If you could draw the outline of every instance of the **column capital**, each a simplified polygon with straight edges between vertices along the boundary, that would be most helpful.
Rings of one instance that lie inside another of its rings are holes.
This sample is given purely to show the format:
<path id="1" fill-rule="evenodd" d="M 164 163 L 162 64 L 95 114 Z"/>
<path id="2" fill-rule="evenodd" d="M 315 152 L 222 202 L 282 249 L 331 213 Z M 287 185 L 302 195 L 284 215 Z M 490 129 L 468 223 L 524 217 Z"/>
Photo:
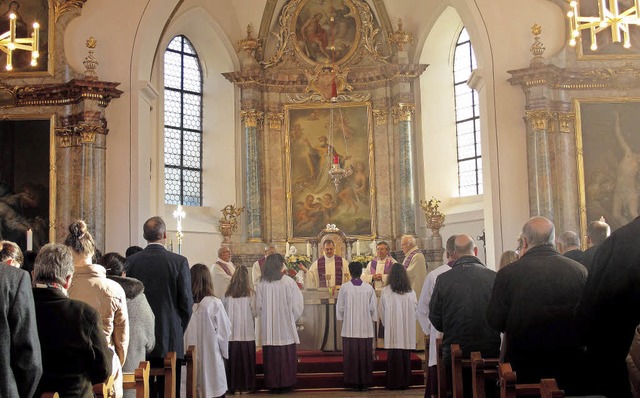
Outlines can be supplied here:
<path id="1" fill-rule="evenodd" d="M 415 109 L 415 105 L 411 103 L 399 103 L 391 108 L 391 112 L 395 125 L 403 121 L 408 122 L 412 121 L 412 119 Z"/>
<path id="2" fill-rule="evenodd" d="M 274 130 L 278 130 L 282 129 L 282 127 L 284 120 L 284 113 L 280 112 L 267 112 L 266 114 L 266 118 L 268 123 L 269 129 Z"/>
<path id="3" fill-rule="evenodd" d="M 373 109 L 372 111 L 375 121 L 376 125 L 386 125 L 388 122 L 388 113 L 389 113 L 387 109 Z"/>
<path id="4" fill-rule="evenodd" d="M 256 127 L 263 118 L 263 112 L 255 109 L 248 109 L 246 110 L 241 110 L 240 115 L 242 122 L 248 127 Z"/>
<path id="5" fill-rule="evenodd" d="M 547 109 L 540 109 L 538 110 L 530 110 L 526 111 L 525 115 L 525 119 L 530 123 L 532 130 L 536 131 L 543 130 L 547 130 L 549 125 L 549 121 L 553 118 L 551 111 Z"/>

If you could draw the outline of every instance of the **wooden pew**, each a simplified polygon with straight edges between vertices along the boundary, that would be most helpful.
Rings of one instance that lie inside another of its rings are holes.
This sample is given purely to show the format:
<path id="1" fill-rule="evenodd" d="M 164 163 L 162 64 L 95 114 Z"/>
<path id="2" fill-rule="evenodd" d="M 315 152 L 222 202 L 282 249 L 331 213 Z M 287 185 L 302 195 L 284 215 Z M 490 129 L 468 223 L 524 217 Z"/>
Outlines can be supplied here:
<path id="1" fill-rule="evenodd" d="M 135 369 L 134 373 L 123 373 L 123 389 L 127 390 L 131 389 L 136 391 L 136 398 L 149 398 L 149 379 L 150 365 L 148 361 L 143 361 L 139 363 L 139 367 Z"/>
<path id="2" fill-rule="evenodd" d="M 437 377 L 438 381 L 437 398 L 447 398 L 447 378 L 445 366 L 442 360 L 442 338 L 437 338 L 436 341 L 437 367 Z"/>
<path id="3" fill-rule="evenodd" d="M 558 389 L 555 379 L 542 379 L 540 383 L 516 384 L 516 372 L 513 371 L 509 363 L 502 363 L 499 367 L 500 389 L 501 387 L 500 396 L 502 398 L 531 397 L 552 398 L 564 398 L 564 391 L 562 390 Z"/>
<path id="4" fill-rule="evenodd" d="M 473 398 L 486 398 L 485 383 L 488 380 L 496 383 L 499 377 L 498 371 L 499 359 L 483 359 L 480 352 L 472 352 L 470 357 L 472 378 L 472 384 Z"/>
<path id="5" fill-rule="evenodd" d="M 196 398 L 196 359 L 196 349 L 194 345 L 190 345 L 187 350 L 185 355 L 186 369 L 186 394 L 187 398 Z"/>
<path id="6" fill-rule="evenodd" d="M 452 380 L 452 386 L 453 398 L 463 398 L 463 368 L 469 368 L 471 364 L 470 360 L 464 360 L 462 357 L 462 351 L 459 344 L 452 344 L 451 347 Z"/>
<path id="7" fill-rule="evenodd" d="M 40 396 L 40 398 L 59 398 L 59 394 L 56 392 L 43 392 Z"/>
<path id="8" fill-rule="evenodd" d="M 93 385 L 93 391 L 96 398 L 106 398 L 112 396 L 113 389 L 114 385 L 114 376 L 110 375 L 107 380 L 103 383 Z"/>
<path id="9" fill-rule="evenodd" d="M 164 360 L 164 367 L 160 368 L 151 368 L 148 376 L 157 376 L 164 377 L 164 390 L 165 398 L 176 398 L 176 361 L 177 357 L 176 352 L 168 352 Z"/>

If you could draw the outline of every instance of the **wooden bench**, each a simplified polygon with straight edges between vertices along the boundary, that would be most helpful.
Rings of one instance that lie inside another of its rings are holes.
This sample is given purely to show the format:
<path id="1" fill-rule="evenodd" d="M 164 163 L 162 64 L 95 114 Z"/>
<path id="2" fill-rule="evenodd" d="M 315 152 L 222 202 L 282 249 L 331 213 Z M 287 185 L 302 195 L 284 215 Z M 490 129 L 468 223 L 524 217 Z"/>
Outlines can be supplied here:
<path id="1" fill-rule="evenodd" d="M 114 385 L 114 376 L 111 374 L 105 382 L 93 385 L 93 391 L 96 398 L 106 398 L 112 396 L 113 389 Z"/>
<path id="2" fill-rule="evenodd" d="M 56 392 L 43 392 L 40 396 L 40 398 L 59 398 L 59 394 Z"/>
<path id="3" fill-rule="evenodd" d="M 501 398 L 531 397 L 552 398 L 564 398 L 564 391 L 559 389 L 555 380 L 556 379 L 541 379 L 540 383 L 516 384 L 516 374 L 509 363 L 503 363 L 499 365 L 500 395 Z"/>
<path id="4" fill-rule="evenodd" d="M 177 357 L 176 352 L 168 352 L 164 360 L 164 366 L 161 368 L 150 368 L 149 376 L 159 376 L 164 378 L 164 392 L 165 398 L 176 398 L 176 361 Z"/>
<path id="5" fill-rule="evenodd" d="M 187 398 L 196 398 L 196 382 L 197 384 L 196 375 L 196 349 L 194 345 L 190 345 L 187 350 L 185 355 L 186 371 L 186 394 Z"/>
<path id="6" fill-rule="evenodd" d="M 437 377 L 438 381 L 437 396 L 439 398 L 447 398 L 447 378 L 445 366 L 442 360 L 442 338 L 437 338 L 436 341 L 437 368 Z"/>
<path id="7" fill-rule="evenodd" d="M 486 398 L 485 384 L 487 380 L 497 383 L 499 376 L 498 369 L 499 363 L 499 359 L 483 359 L 480 352 L 472 352 L 470 356 L 472 384 L 473 398 Z"/>
<path id="8" fill-rule="evenodd" d="M 149 381 L 150 365 L 148 361 L 143 361 L 139 363 L 139 367 L 135 369 L 134 373 L 123 373 L 123 390 L 136 390 L 136 398 L 149 398 Z"/>
<path id="9" fill-rule="evenodd" d="M 453 398 L 463 398 L 463 369 L 471 369 L 473 394 L 474 398 L 485 398 L 484 378 L 493 375 L 494 380 L 498 380 L 498 372 L 497 367 L 499 363 L 499 358 L 483 359 L 480 352 L 471 352 L 471 359 L 463 359 L 463 352 L 458 344 L 451 344 L 452 376 L 452 386 Z M 476 367 L 480 366 L 482 369 L 482 380 L 474 380 L 474 373 L 479 370 L 474 368 L 474 357 L 476 361 Z M 484 366 L 488 367 L 486 376 L 484 373 Z"/>

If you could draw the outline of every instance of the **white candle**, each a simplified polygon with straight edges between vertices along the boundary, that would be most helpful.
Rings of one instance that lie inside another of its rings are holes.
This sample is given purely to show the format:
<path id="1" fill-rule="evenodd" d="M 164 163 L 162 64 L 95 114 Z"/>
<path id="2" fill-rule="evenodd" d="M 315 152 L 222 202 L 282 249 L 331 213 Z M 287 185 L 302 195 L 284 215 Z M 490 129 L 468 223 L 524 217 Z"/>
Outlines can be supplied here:
<path id="1" fill-rule="evenodd" d="M 33 233 L 31 229 L 28 229 L 26 233 L 26 246 L 28 251 L 33 250 Z"/>
<path id="2" fill-rule="evenodd" d="M 358 239 L 356 242 L 356 255 L 359 256 L 360 256 L 360 242 Z"/>
<path id="3" fill-rule="evenodd" d="M 309 258 L 311 255 L 311 244 L 307 241 L 306 245 L 306 249 L 307 255 Z"/>
<path id="4" fill-rule="evenodd" d="M 289 254 L 290 246 L 289 242 L 287 240 L 286 245 L 286 255 L 288 255 Z"/>

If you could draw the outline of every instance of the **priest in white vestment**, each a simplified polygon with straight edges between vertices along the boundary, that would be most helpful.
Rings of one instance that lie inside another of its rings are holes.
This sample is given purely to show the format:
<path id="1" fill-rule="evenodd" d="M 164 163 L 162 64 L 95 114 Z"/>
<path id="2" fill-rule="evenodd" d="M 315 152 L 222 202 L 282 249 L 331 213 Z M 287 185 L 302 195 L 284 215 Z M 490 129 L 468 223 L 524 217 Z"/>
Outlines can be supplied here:
<path id="1" fill-rule="evenodd" d="M 304 307 L 303 296 L 296 282 L 291 278 L 282 274 L 281 270 L 284 259 L 281 255 L 276 253 L 267 257 L 262 278 L 256 287 L 256 308 L 260 318 L 260 328 L 263 351 L 264 365 L 265 387 L 275 392 L 295 386 L 297 379 L 297 368 L 296 345 L 300 343 L 296 327 L 296 322 L 302 315 Z"/>
<path id="2" fill-rule="evenodd" d="M 392 265 L 397 261 L 389 255 L 390 251 L 390 247 L 387 242 L 381 241 L 376 246 L 376 256 L 372 261 L 368 263 L 362 274 L 362 280 L 373 285 L 376 290 L 381 290 L 386 285 L 388 276 Z"/>
<path id="3" fill-rule="evenodd" d="M 328 239 L 323 242 L 324 255 L 318 258 L 311 266 L 306 276 L 306 288 L 330 287 L 339 286 L 346 282 L 345 276 L 348 272 L 348 266 L 342 257 L 335 255 L 335 245 L 332 240 Z"/>
<path id="4" fill-rule="evenodd" d="M 414 291 L 417 297 L 420 297 L 423 285 L 427 275 L 427 271 L 426 260 L 420 249 L 417 247 L 417 243 L 415 237 L 408 235 L 404 235 L 401 240 L 401 247 L 405 255 L 405 258 L 403 264 L 407 272 L 411 285 L 412 290 Z M 420 350 L 424 350 L 425 346 L 425 342 L 420 324 L 416 322 L 416 327 L 417 344 L 415 349 Z"/>
<path id="5" fill-rule="evenodd" d="M 426 396 L 430 396 L 437 393 L 437 363 L 436 340 L 438 337 L 442 337 L 442 333 L 435 328 L 429 319 L 429 306 L 434 289 L 437 277 L 441 274 L 450 270 L 457 257 L 455 253 L 455 240 L 458 235 L 453 235 L 446 241 L 446 257 L 448 262 L 438 267 L 434 270 L 428 273 L 418 301 L 417 312 L 417 317 L 423 331 L 429 338 L 428 368 L 429 368 L 426 386 Z"/>
<path id="6" fill-rule="evenodd" d="M 343 370 L 345 386 L 362 390 L 371 387 L 373 375 L 373 350 L 374 324 L 377 319 L 377 300 L 375 292 L 372 286 L 366 283 L 361 279 L 362 267 L 359 262 L 353 262 L 348 265 L 352 279 L 341 286 L 336 305 L 336 319 L 343 321 L 341 333 L 343 345 Z"/>
<path id="7" fill-rule="evenodd" d="M 221 246 L 218 251 L 218 257 L 216 261 L 212 266 L 211 271 L 215 297 L 220 299 L 224 298 L 227 289 L 230 283 L 232 275 L 235 271 L 235 265 L 230 261 L 232 254 L 230 248 L 226 246 Z"/>
<path id="8" fill-rule="evenodd" d="M 276 253 L 277 248 L 275 244 L 269 244 L 265 245 L 264 252 L 264 256 L 263 256 L 253 263 L 252 270 L 252 287 L 255 289 L 260 280 L 262 274 L 262 270 L 267 257 L 268 255 Z"/>

